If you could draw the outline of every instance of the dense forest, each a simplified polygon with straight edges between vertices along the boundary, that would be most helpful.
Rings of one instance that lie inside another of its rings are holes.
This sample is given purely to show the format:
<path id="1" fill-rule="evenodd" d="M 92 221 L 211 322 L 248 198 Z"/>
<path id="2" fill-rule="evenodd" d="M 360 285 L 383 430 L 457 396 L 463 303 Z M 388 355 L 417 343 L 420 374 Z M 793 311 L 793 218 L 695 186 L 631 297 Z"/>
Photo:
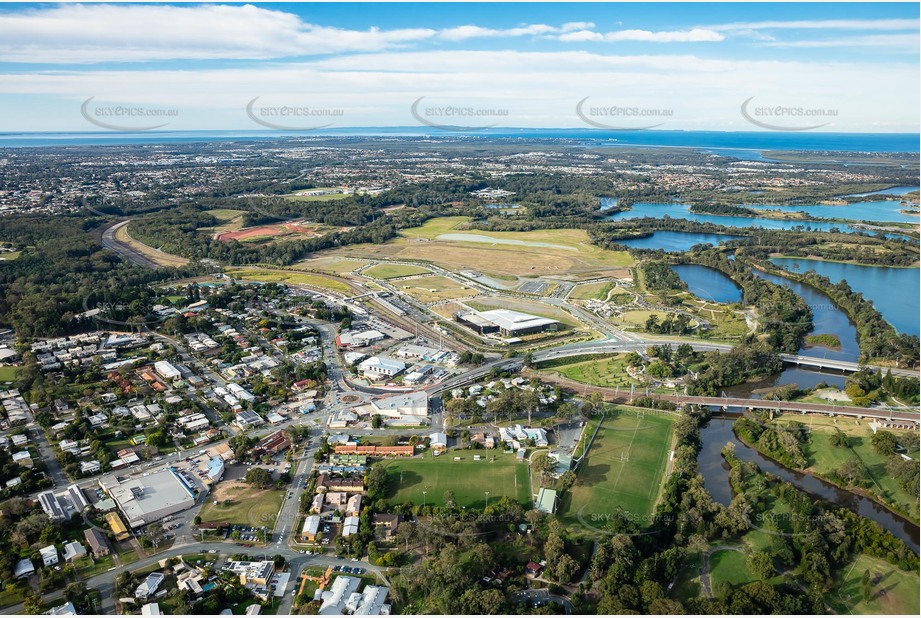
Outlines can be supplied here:
<path id="1" fill-rule="evenodd" d="M 5 218 L 0 229 L 0 240 L 16 242 L 27 247 L 18 259 L 4 264 L 0 271 L 0 321 L 13 327 L 19 337 L 26 338 L 57 335 L 80 330 L 84 328 L 74 317 L 97 306 L 97 300 L 129 304 L 150 295 L 146 285 L 178 276 L 187 276 L 198 272 L 194 266 L 178 270 L 164 269 L 155 271 L 141 268 L 126 262 L 95 240 L 91 234 L 90 221 L 76 216 L 31 216 Z"/>

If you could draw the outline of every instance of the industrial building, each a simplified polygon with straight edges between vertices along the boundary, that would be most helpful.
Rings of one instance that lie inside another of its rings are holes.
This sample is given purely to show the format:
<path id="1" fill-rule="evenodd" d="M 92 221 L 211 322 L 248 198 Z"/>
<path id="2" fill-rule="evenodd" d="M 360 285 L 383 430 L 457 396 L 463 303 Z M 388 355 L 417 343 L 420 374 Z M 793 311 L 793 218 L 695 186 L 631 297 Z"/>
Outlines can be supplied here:
<path id="1" fill-rule="evenodd" d="M 455 314 L 455 320 L 480 334 L 488 334 L 497 332 L 506 337 L 517 337 L 547 331 L 558 330 L 560 321 L 506 309 L 495 309 L 487 311 L 473 311 Z"/>
<path id="2" fill-rule="evenodd" d="M 379 380 L 397 375 L 405 370 L 406 365 L 401 361 L 389 358 L 374 356 L 363 361 L 358 365 L 358 369 L 362 376 L 374 381 Z"/>
<path id="3" fill-rule="evenodd" d="M 133 528 L 140 527 L 191 507 L 195 505 L 196 499 L 195 492 L 189 484 L 173 467 L 153 473 L 145 477 L 121 481 L 113 474 L 101 478 L 99 484 L 111 497 L 125 516 L 129 526 Z"/>
<path id="4" fill-rule="evenodd" d="M 385 423 L 395 425 L 424 425 L 429 423 L 428 396 L 425 390 L 397 395 L 366 404 L 355 409 L 361 415 L 381 415 L 384 419 Z"/>

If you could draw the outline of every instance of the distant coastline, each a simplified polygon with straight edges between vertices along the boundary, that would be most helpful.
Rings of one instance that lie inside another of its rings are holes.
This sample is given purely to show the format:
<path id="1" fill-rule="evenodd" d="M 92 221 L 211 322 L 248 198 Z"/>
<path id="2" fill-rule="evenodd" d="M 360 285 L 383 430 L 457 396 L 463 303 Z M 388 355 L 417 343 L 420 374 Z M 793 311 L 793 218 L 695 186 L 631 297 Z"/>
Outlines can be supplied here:
<path id="1" fill-rule="evenodd" d="M 739 154 L 736 158 L 747 158 L 742 152 L 753 154 L 770 151 L 919 153 L 919 135 L 908 133 L 821 133 L 682 131 L 651 130 L 647 131 L 604 131 L 588 129 L 536 129 L 494 128 L 480 131 L 460 132 L 438 131 L 425 126 L 396 127 L 331 128 L 318 132 L 274 132 L 262 130 L 204 131 L 157 131 L 133 133 L 103 132 L 34 132 L 14 131 L 0 132 L 0 148 L 108 145 L 130 145 L 282 140 L 292 142 L 313 141 L 318 139 L 366 137 L 370 138 L 397 137 L 408 138 L 497 139 L 565 140 L 584 147 L 632 147 L 689 148 L 733 155 L 733 150 Z"/>

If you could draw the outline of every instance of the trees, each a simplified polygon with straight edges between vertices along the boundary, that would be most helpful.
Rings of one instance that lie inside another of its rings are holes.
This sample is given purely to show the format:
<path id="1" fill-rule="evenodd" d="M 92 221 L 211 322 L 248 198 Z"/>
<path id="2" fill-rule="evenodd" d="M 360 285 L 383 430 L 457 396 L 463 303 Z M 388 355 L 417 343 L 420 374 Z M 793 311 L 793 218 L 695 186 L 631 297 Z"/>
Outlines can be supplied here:
<path id="1" fill-rule="evenodd" d="M 895 454 L 898 447 L 898 441 L 893 433 L 883 430 L 879 430 L 871 437 L 871 443 L 875 450 L 882 455 L 891 456 Z"/>
<path id="2" fill-rule="evenodd" d="M 368 499 L 374 501 L 382 499 L 386 497 L 387 479 L 387 473 L 386 469 L 383 465 L 377 464 L 369 468 L 365 477 L 365 483 Z"/>
<path id="3" fill-rule="evenodd" d="M 544 477 L 553 469 L 553 463 L 550 459 L 547 454 L 542 452 L 535 455 L 531 461 L 532 469 L 543 482 Z"/>
<path id="4" fill-rule="evenodd" d="M 252 467 L 247 472 L 243 481 L 260 489 L 267 489 L 273 486 L 273 482 L 272 475 L 265 468 L 259 467 Z"/>

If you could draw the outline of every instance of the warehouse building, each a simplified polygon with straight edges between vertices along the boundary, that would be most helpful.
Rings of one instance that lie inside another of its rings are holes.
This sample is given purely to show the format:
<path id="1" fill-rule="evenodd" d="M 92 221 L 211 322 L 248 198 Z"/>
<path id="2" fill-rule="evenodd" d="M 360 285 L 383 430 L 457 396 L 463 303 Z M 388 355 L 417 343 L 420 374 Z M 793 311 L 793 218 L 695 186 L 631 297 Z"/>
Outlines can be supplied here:
<path id="1" fill-rule="evenodd" d="M 196 499 L 194 490 L 189 484 L 174 468 L 171 467 L 141 478 L 121 481 L 114 475 L 102 477 L 99 482 L 100 486 L 110 495 L 126 518 L 128 525 L 133 528 L 140 527 L 194 506 Z"/>
<path id="2" fill-rule="evenodd" d="M 495 309 L 487 311 L 475 311 L 455 314 L 455 320 L 481 334 L 488 334 L 498 332 L 505 337 L 515 337 L 548 331 L 556 331 L 561 323 L 555 320 L 525 313 L 506 309 Z"/>

